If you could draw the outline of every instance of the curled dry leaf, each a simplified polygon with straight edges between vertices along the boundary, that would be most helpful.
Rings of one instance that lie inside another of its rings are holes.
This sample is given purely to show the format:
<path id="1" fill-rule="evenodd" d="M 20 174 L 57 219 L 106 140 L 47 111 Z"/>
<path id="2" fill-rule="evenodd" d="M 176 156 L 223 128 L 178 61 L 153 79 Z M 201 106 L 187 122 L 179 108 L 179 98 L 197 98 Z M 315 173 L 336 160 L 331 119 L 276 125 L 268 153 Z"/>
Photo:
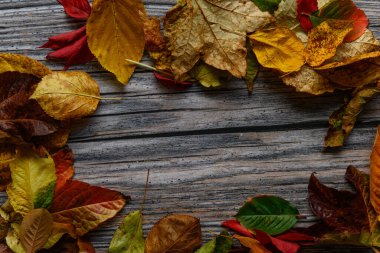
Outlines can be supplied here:
<path id="1" fill-rule="evenodd" d="M 165 34 L 168 44 L 168 48 L 173 58 L 171 66 L 173 73 L 177 79 L 183 79 L 183 76 L 191 70 L 200 59 L 207 64 L 221 70 L 226 70 L 236 77 L 240 78 L 245 76 L 247 67 L 245 62 L 246 54 L 246 34 L 251 33 L 260 28 L 273 21 L 272 16 L 268 13 L 260 11 L 251 1 L 231 0 L 187 0 L 182 3 L 178 3 L 166 14 L 164 22 Z"/>
<path id="2" fill-rule="evenodd" d="M 131 0 L 127 1 L 121 0 L 110 1 L 106 0 L 97 0 L 93 2 L 93 9 L 87 23 L 88 44 L 91 51 L 97 58 L 101 65 L 106 69 L 115 74 L 117 78 L 121 83 L 126 84 L 133 73 L 135 65 L 129 63 L 124 59 L 130 59 L 139 62 L 143 56 L 144 46 L 144 41 L 143 20 L 140 15 L 145 15 L 145 10 L 141 0 Z"/>
<path id="3" fill-rule="evenodd" d="M 285 73 L 297 71 L 305 64 L 304 49 L 304 44 L 289 28 L 283 27 L 270 28 L 272 29 L 259 30 L 249 36 L 252 43 L 252 48 L 260 64 L 266 67 L 275 69 Z"/>
<path id="4" fill-rule="evenodd" d="M 352 23 L 348 21 L 342 21 L 330 20 L 324 22 L 317 27 L 313 29 L 309 32 L 309 37 L 307 46 L 305 51 L 306 55 L 306 60 L 309 65 L 313 67 L 319 66 L 329 59 L 335 56 L 338 46 L 342 44 L 344 39 L 349 32 L 353 29 Z"/>
<path id="5" fill-rule="evenodd" d="M 100 98 L 100 94 L 99 87 L 95 80 L 90 77 L 87 73 L 80 71 L 73 71 L 71 72 L 55 72 L 44 77 L 38 85 L 31 98 L 36 100 L 48 115 L 59 120 L 66 120 L 84 117 L 92 114 L 97 108 Z"/>
<path id="6" fill-rule="evenodd" d="M 371 173 L 370 182 L 370 199 L 373 206 L 375 210 L 378 215 L 380 214 L 380 127 L 378 127 L 376 136 L 371 155 L 370 160 L 370 175 Z"/>
<path id="7" fill-rule="evenodd" d="M 262 244 L 257 240 L 253 238 L 249 237 L 245 237 L 235 234 L 233 237 L 238 240 L 244 246 L 250 249 L 252 251 L 250 252 L 261 253 L 271 253 L 271 251 L 270 251 L 263 246 L 265 245 Z"/>
<path id="8" fill-rule="evenodd" d="M 178 252 L 187 253 L 193 253 L 201 244 L 202 239 L 201 236 L 201 228 L 200 224 L 199 219 L 186 215 L 171 215 L 163 218 L 154 225 L 152 229 L 148 234 L 146 240 L 145 249 L 145 253 L 163 253 L 161 252 L 172 253 Z"/>
<path id="9" fill-rule="evenodd" d="M 121 193 L 111 190 L 95 186 L 92 186 L 83 182 L 72 180 L 68 180 L 64 186 L 62 187 L 55 193 L 53 201 L 49 210 L 52 214 L 54 222 L 70 224 L 74 224 L 76 235 L 81 236 L 85 234 L 89 231 L 95 228 L 105 221 L 115 216 L 124 206 L 129 197 L 124 197 Z"/>
<path id="10" fill-rule="evenodd" d="M 263 231 L 271 235 L 276 235 L 284 232 L 293 227 L 297 220 L 298 210 L 289 202 L 281 198 L 273 196 L 259 196 L 261 197 L 256 197 L 245 203 L 241 209 L 238 212 L 235 217 L 242 225 L 248 229 L 258 229 Z"/>
<path id="11" fill-rule="evenodd" d="M 48 155 L 46 157 L 40 157 L 34 150 L 24 148 L 18 150 L 15 159 L 10 164 L 10 168 L 12 180 L 12 183 L 8 185 L 7 192 L 10 202 L 14 210 L 21 215 L 25 215 L 33 209 L 40 208 L 48 208 L 53 198 L 55 185 L 56 182 L 55 167 L 53 159 Z"/>
<path id="12" fill-rule="evenodd" d="M 51 214 L 45 209 L 34 209 L 29 212 L 24 218 L 21 224 L 20 231 L 20 240 L 23 247 L 26 253 L 34 253 L 43 247 L 48 240 L 53 230 L 53 220 Z"/>
<path id="13" fill-rule="evenodd" d="M 357 119 L 363 108 L 372 98 L 380 93 L 379 88 L 375 87 L 365 87 L 357 90 L 353 93 L 351 98 L 340 108 L 331 115 L 329 119 L 329 127 L 328 132 L 325 138 L 325 147 L 338 147 L 343 146 L 345 139 L 349 136 L 353 129 Z"/>
<path id="14" fill-rule="evenodd" d="M 109 249 L 109 253 L 144 253 L 145 243 L 142 227 L 142 214 L 140 210 L 138 210 L 130 213 L 125 217 L 122 223 L 119 227 L 115 232 L 110 244 Z"/>

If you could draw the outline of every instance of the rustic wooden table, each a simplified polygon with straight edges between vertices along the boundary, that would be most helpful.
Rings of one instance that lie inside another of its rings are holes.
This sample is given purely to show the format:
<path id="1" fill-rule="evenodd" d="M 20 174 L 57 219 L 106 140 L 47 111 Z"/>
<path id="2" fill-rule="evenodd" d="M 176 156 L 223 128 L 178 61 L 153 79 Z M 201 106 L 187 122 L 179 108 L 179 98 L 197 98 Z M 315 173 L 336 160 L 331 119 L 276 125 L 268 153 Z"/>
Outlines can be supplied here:
<path id="1" fill-rule="evenodd" d="M 220 222 L 233 216 L 246 198 L 258 194 L 275 194 L 292 201 L 307 218 L 301 221 L 301 225 L 308 225 L 315 221 L 307 205 L 307 185 L 310 174 L 316 172 L 322 181 L 332 186 L 340 188 L 347 187 L 343 176 L 347 165 L 354 165 L 368 172 L 369 157 L 377 126 L 380 122 L 379 97 L 369 104 L 344 148 L 330 152 L 323 152 L 322 143 L 327 127 L 327 120 L 331 112 L 339 107 L 343 101 L 344 93 L 317 97 L 294 92 L 268 71 L 263 71 L 258 78 L 253 96 L 248 96 L 244 83 L 240 81 L 231 81 L 220 89 L 205 90 L 197 86 L 185 91 L 178 92 L 166 89 L 158 84 L 151 73 L 138 69 L 127 87 L 120 86 L 111 74 L 103 70 L 96 61 L 90 64 L 71 68 L 86 71 L 99 82 L 103 96 L 124 96 L 124 101 L 102 101 L 98 110 L 94 116 L 81 120 L 76 126 L 69 143 L 74 151 L 76 162 L 76 178 L 93 184 L 112 188 L 132 197 L 132 202 L 115 218 L 89 235 L 98 252 L 105 252 L 115 229 L 129 211 L 139 208 L 143 195 L 147 169 L 151 170 L 148 195 L 144 210 L 144 226 L 145 232 L 161 217 L 171 213 L 188 213 L 201 219 L 205 241 L 213 236 L 209 231 L 221 231 Z M 82 24 L 65 16 L 61 6 L 54 0 L 0 0 L 0 51 L 27 55 L 42 62 L 54 70 L 62 69 L 63 64 L 44 60 L 48 50 L 38 48 L 50 36 L 77 28 Z M 356 0 L 357 4 L 365 10 L 371 22 L 370 26 L 380 38 L 380 0 Z M 173 0 L 144 0 L 148 13 L 157 16 L 161 16 L 177 1 Z M 362 249 L 339 247 L 334 252 L 367 252 Z M 325 249 L 308 249 L 307 252 L 332 252 Z"/>

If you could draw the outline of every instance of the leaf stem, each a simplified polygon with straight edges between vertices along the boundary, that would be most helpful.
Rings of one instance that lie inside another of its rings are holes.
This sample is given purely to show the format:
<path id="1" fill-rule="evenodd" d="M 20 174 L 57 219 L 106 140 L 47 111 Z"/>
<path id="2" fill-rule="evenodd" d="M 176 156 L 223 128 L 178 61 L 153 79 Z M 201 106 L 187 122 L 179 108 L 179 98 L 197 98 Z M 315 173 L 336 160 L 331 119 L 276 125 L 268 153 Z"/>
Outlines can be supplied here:
<path id="1" fill-rule="evenodd" d="M 140 209 L 142 213 L 142 209 L 143 210 L 147 195 L 147 190 L 149 181 L 150 169 L 148 169 L 146 179 L 144 190 L 144 192 L 143 201 L 142 201 Z"/>
<path id="2" fill-rule="evenodd" d="M 129 59 L 124 59 L 128 62 L 139 66 L 153 71 L 161 73 L 166 75 L 171 76 L 171 74 L 167 72 L 160 70 L 152 66 L 139 62 Z"/>

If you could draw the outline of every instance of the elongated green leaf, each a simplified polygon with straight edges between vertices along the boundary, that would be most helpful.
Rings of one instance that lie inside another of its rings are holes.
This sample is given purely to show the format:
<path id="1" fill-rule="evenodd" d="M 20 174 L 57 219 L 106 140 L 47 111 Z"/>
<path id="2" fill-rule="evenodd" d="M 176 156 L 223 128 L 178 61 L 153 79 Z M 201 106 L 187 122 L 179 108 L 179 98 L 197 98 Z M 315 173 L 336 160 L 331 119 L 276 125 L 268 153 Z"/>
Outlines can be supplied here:
<path id="1" fill-rule="evenodd" d="M 299 214 L 298 210 L 289 202 L 281 198 L 273 196 L 260 196 L 249 201 L 245 203 L 243 207 L 239 211 L 236 216 L 236 219 L 245 227 L 249 229 L 258 229 L 263 231 L 271 235 L 276 235 L 284 232 L 293 227 L 297 220 L 296 216 Z"/>
<path id="2" fill-rule="evenodd" d="M 109 253 L 144 253 L 144 244 L 145 244 L 143 235 L 142 224 L 142 214 L 140 210 L 138 210 L 130 213 L 126 216 L 122 223 L 116 231 L 113 237 L 109 247 Z"/>
<path id="3" fill-rule="evenodd" d="M 262 11 L 267 11 L 271 13 L 272 13 L 278 9 L 278 7 L 282 0 L 252 0 L 253 3 Z"/>
<path id="4" fill-rule="evenodd" d="M 41 158 L 37 153 L 30 149 L 18 149 L 15 160 L 10 163 L 12 182 L 7 188 L 7 192 L 9 197 L 10 202 L 16 212 L 25 215 L 33 209 L 40 208 L 48 208 L 52 202 L 56 180 L 54 160 L 49 156 L 46 158 Z"/>
<path id="5" fill-rule="evenodd" d="M 213 239 L 205 244 L 199 249 L 194 253 L 214 253 L 216 245 L 216 239 L 217 238 Z"/>

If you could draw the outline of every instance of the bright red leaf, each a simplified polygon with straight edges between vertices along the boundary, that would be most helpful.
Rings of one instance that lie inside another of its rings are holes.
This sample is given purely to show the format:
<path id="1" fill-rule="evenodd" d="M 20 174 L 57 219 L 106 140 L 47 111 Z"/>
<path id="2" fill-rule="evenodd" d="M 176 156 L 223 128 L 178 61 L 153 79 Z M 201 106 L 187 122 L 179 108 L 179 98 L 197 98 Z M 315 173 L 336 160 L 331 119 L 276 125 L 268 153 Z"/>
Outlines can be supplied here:
<path id="1" fill-rule="evenodd" d="M 247 229 L 238 222 L 239 221 L 233 220 L 227 220 L 222 223 L 222 226 L 226 227 L 242 235 L 253 238 L 253 232 Z"/>
<path id="2" fill-rule="evenodd" d="M 193 83 L 191 82 L 179 81 L 166 77 L 155 72 L 154 73 L 154 74 L 159 83 L 170 89 L 180 90 L 184 90 L 190 87 Z"/>
<path id="3" fill-rule="evenodd" d="M 285 253 L 295 253 L 299 250 L 300 246 L 297 244 L 293 242 L 289 242 L 275 237 L 273 237 L 268 234 L 264 232 L 259 230 L 255 230 L 256 235 L 255 238 L 265 245 L 267 244 L 271 244 L 279 250 L 280 252 Z"/>
<path id="4" fill-rule="evenodd" d="M 316 11 L 318 10 L 318 1 L 316 0 L 297 0 L 297 10 L 298 16 L 297 16 L 301 26 L 307 32 L 313 28 L 313 25 L 310 19 L 310 15 Z"/>
<path id="5" fill-rule="evenodd" d="M 88 1 L 89 0 L 58 0 L 58 1 L 64 8 L 67 15 L 73 18 L 80 19 L 87 19 L 90 15 L 91 11 L 91 7 Z"/>
<path id="6" fill-rule="evenodd" d="M 74 161 L 74 157 L 71 149 L 67 146 L 52 155 L 55 164 L 57 180 L 55 190 L 55 192 L 59 191 L 60 188 L 65 185 L 66 182 L 73 177 L 74 173 L 74 169 L 73 167 Z"/>

